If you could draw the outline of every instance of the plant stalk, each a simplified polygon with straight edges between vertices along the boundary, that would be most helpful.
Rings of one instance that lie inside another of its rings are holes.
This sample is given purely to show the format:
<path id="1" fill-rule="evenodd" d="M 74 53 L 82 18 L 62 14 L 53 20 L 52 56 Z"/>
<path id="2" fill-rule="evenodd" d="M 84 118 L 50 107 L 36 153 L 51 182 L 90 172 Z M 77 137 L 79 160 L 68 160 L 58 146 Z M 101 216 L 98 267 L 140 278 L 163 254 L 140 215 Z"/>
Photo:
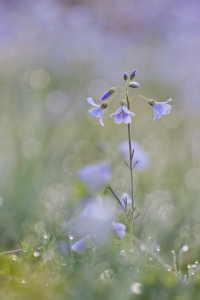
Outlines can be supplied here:
<path id="1" fill-rule="evenodd" d="M 132 208 L 132 217 L 130 223 L 130 246 L 132 251 L 133 249 L 133 225 L 134 213 L 135 207 L 134 190 L 134 183 L 133 166 L 132 162 L 133 160 L 133 152 L 131 142 L 131 125 L 132 124 L 128 123 L 128 136 L 129 148 L 130 166 L 131 184 L 131 190 Z M 128 110 L 130 110 L 130 102 L 128 97 L 128 93 L 126 90 L 126 94 L 127 106 Z"/>

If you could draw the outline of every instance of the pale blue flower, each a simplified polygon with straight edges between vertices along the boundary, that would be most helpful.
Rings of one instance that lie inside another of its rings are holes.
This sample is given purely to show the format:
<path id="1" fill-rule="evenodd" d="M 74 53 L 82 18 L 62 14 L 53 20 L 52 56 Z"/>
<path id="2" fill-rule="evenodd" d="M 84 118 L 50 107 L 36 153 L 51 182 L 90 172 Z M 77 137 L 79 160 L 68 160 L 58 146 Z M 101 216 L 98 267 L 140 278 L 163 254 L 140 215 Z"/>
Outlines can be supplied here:
<path id="1" fill-rule="evenodd" d="M 114 223 L 112 226 L 112 227 L 118 236 L 121 238 L 125 237 L 125 233 L 126 227 L 124 224 L 120 223 Z"/>
<path id="2" fill-rule="evenodd" d="M 91 98 L 87 98 L 88 104 L 89 102 L 92 106 L 96 107 L 90 110 L 89 111 L 90 114 L 94 117 L 99 117 L 100 121 L 100 124 L 103 126 L 105 126 L 102 119 L 104 109 L 109 105 L 107 103 L 103 103 L 101 106 L 94 103 L 93 99 Z"/>
<path id="3" fill-rule="evenodd" d="M 123 208 L 125 208 L 125 204 L 124 201 L 127 201 L 127 208 L 130 204 L 131 206 L 132 200 L 127 193 L 122 193 L 119 199 L 120 199 L 121 204 L 122 204 Z M 122 209 L 121 205 L 119 203 L 118 204 L 119 209 Z"/>
<path id="4" fill-rule="evenodd" d="M 126 100 L 122 100 L 121 103 L 121 105 L 119 109 L 118 109 L 116 113 L 110 115 L 110 117 L 116 116 L 115 117 L 115 123 L 121 124 L 119 123 L 124 122 L 126 124 L 131 123 L 131 116 L 135 116 L 135 114 L 134 113 L 129 111 L 126 105 Z"/>
<path id="5" fill-rule="evenodd" d="M 171 109 L 171 105 L 167 104 L 173 100 L 171 98 L 165 102 L 156 102 L 156 101 L 151 99 L 147 101 L 149 102 L 148 103 L 153 107 L 154 111 L 154 116 L 155 116 L 153 120 L 154 121 L 159 120 L 161 116 L 165 114 L 169 114 Z"/>
<path id="6" fill-rule="evenodd" d="M 77 172 L 77 177 L 81 180 L 88 190 L 88 191 L 92 193 L 92 194 L 98 192 L 107 184 L 111 177 L 111 169 L 109 165 L 105 162 L 100 162 L 99 164 L 93 165 L 90 164 L 83 167 Z"/>
<path id="7" fill-rule="evenodd" d="M 111 223 L 113 219 L 116 212 L 113 206 L 110 202 L 106 201 L 107 202 L 101 202 L 96 200 L 98 199 L 93 198 L 90 203 L 87 204 L 83 212 L 80 213 L 80 220 L 77 228 L 79 235 L 84 236 L 89 235 L 95 244 L 100 244 L 105 242 L 109 236 L 109 235 L 111 228 Z M 105 200 L 105 198 L 101 200 Z"/>
<path id="8" fill-rule="evenodd" d="M 107 222 L 110 218 L 110 214 L 104 209 L 103 209 L 100 207 L 89 204 L 87 204 L 87 205 L 83 212 L 79 214 L 80 218 L 81 219 L 85 219 L 89 220 L 90 219 L 94 219 L 95 221 L 102 222 L 100 221 Z"/>
<path id="9" fill-rule="evenodd" d="M 139 171 L 143 171 L 147 169 L 149 166 L 149 156 L 136 141 L 132 140 L 131 142 L 132 152 L 134 148 L 133 162 L 133 166 L 135 165 L 135 167 L 135 169 Z M 124 157 L 127 163 L 129 163 L 130 159 L 129 148 L 129 143 L 130 142 L 126 141 L 119 145 L 119 149 L 121 153 Z M 135 161 L 138 161 L 136 165 L 135 164 L 137 162 Z"/>
<path id="10" fill-rule="evenodd" d="M 85 239 L 82 239 L 74 243 L 71 247 L 72 250 L 80 254 L 82 254 L 86 246 L 86 242 Z"/>

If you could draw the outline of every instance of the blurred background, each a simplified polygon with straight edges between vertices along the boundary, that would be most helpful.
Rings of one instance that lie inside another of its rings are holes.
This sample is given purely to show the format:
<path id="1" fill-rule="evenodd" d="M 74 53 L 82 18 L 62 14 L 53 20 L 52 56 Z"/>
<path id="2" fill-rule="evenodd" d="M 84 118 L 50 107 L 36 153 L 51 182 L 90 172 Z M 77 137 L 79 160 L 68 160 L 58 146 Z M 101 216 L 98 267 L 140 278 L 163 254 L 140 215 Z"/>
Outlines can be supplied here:
<path id="1" fill-rule="evenodd" d="M 101 127 L 98 120 L 87 113 L 90 106 L 86 101 L 87 97 L 92 97 L 96 103 L 100 104 L 102 94 L 112 86 L 123 85 L 123 74 L 125 70 L 129 74 L 137 68 L 136 80 L 140 85 L 139 89 L 130 91 L 130 95 L 141 94 L 162 103 L 172 97 L 172 112 L 153 123 L 153 110 L 145 101 L 139 98 L 134 99 L 131 110 L 135 113 L 132 123 L 132 139 L 137 141 L 149 156 L 149 169 L 135 172 L 135 189 L 137 210 L 141 214 L 135 221 L 134 234 L 143 241 L 147 241 L 148 237 L 152 237 L 152 247 L 159 245 L 167 252 L 173 250 L 179 251 L 184 245 L 188 245 L 186 261 L 189 262 L 198 257 L 200 241 L 200 137 L 199 126 L 200 62 L 199 55 L 200 41 L 199 32 L 200 24 L 199 13 L 200 5 L 198 1 L 165 0 L 161 1 L 113 0 L 36 1 L 11 0 L 0 2 L 0 245 L 1 249 L 17 249 L 19 240 L 29 241 L 34 233 L 54 233 L 66 237 L 74 221 L 74 212 L 88 192 L 75 175 L 82 166 L 103 161 L 110 163 L 112 170 L 111 185 L 117 194 L 129 192 L 129 175 L 118 146 L 127 139 L 127 129 L 125 124 L 115 124 L 113 118 L 109 118 L 109 114 L 115 112 L 119 106 L 119 98 L 111 104 L 104 114 L 105 127 Z"/>

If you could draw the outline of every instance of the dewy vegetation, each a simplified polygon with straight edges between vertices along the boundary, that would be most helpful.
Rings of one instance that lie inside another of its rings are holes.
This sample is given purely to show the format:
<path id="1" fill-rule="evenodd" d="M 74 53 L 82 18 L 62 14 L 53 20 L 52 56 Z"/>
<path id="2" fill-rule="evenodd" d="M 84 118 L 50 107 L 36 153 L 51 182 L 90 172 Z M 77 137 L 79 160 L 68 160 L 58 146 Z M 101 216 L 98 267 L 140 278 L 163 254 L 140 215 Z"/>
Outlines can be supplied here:
<path id="1" fill-rule="evenodd" d="M 164 163 L 167 158 L 168 150 L 164 151 L 159 157 L 154 156 L 154 167 L 150 170 L 150 156 L 137 141 L 132 139 L 142 129 L 144 138 L 152 153 L 158 155 L 158 149 L 162 148 L 161 144 L 167 141 L 167 134 L 151 133 L 149 138 L 148 125 L 145 117 L 138 127 L 131 124 L 137 101 L 144 100 L 149 104 L 149 115 L 152 106 L 154 113 L 154 121 L 159 120 L 162 116 L 171 113 L 170 99 L 165 102 L 158 102 L 140 95 L 129 96 L 128 90 L 139 88 L 139 83 L 132 81 L 136 75 L 136 69 L 129 75 L 125 72 L 123 77 L 125 85 L 111 88 L 102 95 L 103 104 L 96 105 L 91 97 L 86 100 L 94 107 L 88 111 L 94 117 L 99 118 L 100 124 L 104 127 L 103 114 L 111 107 L 111 101 L 120 101 L 120 106 L 115 113 L 111 114 L 117 124 L 125 123 L 127 128 L 118 129 L 121 125 L 109 132 L 107 140 L 100 140 L 99 133 L 93 137 L 97 142 L 96 155 L 93 162 L 86 158 L 92 144 L 84 139 L 84 131 L 77 137 L 81 140 L 75 148 L 76 156 L 70 155 L 63 160 L 63 180 L 67 185 L 55 183 L 43 189 L 41 197 L 45 195 L 45 212 L 46 220 L 42 219 L 33 225 L 27 220 L 21 224 L 24 235 L 20 244 L 13 249 L 8 249 L 0 253 L 1 299 L 79 299 L 83 300 L 96 299 L 139 299 L 143 300 L 166 299 L 183 300 L 200 299 L 200 267 L 197 260 L 192 261 L 187 255 L 189 248 L 185 239 L 190 236 L 190 227 L 183 224 L 177 225 L 180 215 L 179 210 L 175 207 L 171 194 L 177 198 L 179 187 L 177 177 L 182 172 L 178 168 L 172 172 L 171 165 L 162 173 Z M 177 228 L 184 240 L 176 242 L 177 229 L 169 228 Z M 89 130 L 88 120 L 78 124 L 80 129 L 83 125 Z M 117 145 L 114 135 L 121 135 L 121 143 Z M 198 240 L 198 228 L 194 227 L 194 234 Z M 120 163 L 117 152 L 125 158 Z M 159 177 L 163 173 L 163 182 Z M 177 137 L 174 142 L 177 147 Z M 67 204 L 64 197 L 68 199 Z M 160 126 L 158 121 L 156 126 Z"/>

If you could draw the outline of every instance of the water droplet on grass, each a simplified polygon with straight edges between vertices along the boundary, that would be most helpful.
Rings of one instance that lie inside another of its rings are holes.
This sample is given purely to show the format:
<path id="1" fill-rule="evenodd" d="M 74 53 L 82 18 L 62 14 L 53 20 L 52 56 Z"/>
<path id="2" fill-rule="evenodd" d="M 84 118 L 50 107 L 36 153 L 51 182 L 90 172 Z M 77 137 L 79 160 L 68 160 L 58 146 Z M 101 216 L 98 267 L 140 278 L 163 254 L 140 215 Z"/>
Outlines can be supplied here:
<path id="1" fill-rule="evenodd" d="M 33 255 L 35 257 L 39 257 L 40 256 L 39 252 L 34 252 Z"/>

